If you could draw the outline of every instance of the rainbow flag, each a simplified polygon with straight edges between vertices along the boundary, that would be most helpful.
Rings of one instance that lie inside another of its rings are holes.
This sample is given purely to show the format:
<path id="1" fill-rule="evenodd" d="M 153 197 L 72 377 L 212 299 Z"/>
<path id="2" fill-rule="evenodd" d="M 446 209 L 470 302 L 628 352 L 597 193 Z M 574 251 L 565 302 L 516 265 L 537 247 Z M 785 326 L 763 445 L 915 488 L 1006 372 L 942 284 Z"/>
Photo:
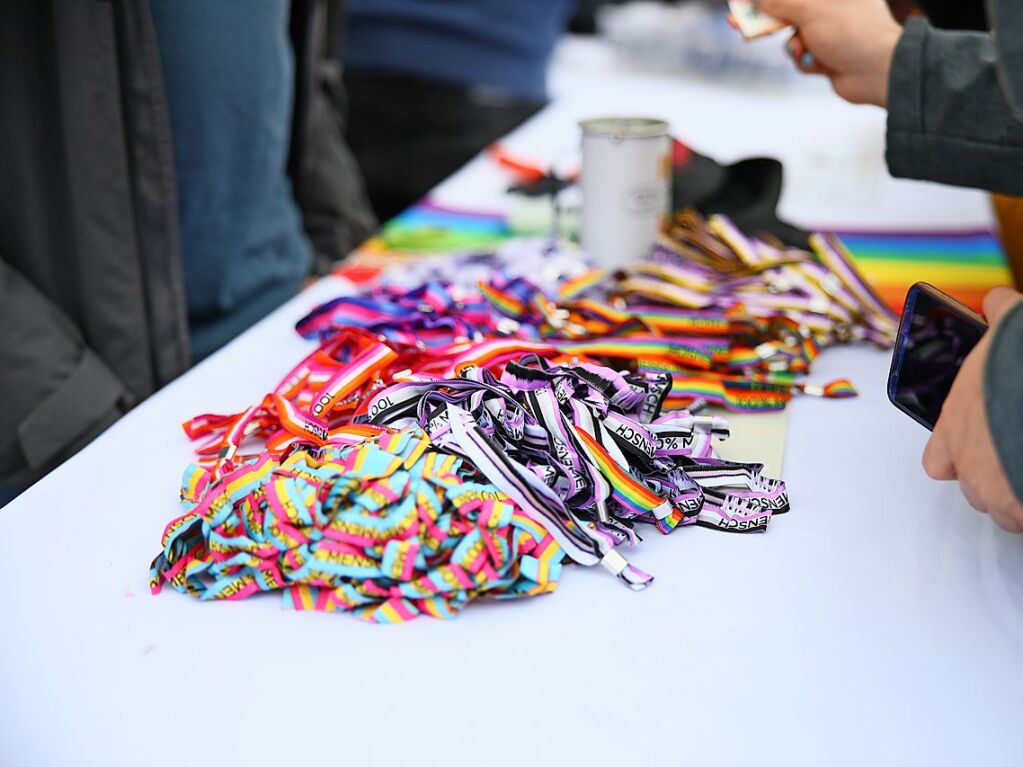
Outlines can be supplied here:
<path id="1" fill-rule="evenodd" d="M 1001 244 L 990 231 L 933 233 L 839 233 L 840 238 L 855 257 L 858 265 L 886 303 L 897 313 L 901 313 L 907 289 L 917 281 L 928 282 L 975 310 L 979 310 L 985 293 L 993 287 L 1013 284 L 1012 276 Z"/>
<path id="2" fill-rule="evenodd" d="M 506 217 L 501 214 L 469 211 L 448 208 L 426 200 L 419 203 L 403 212 L 383 226 L 378 235 L 366 243 L 360 250 L 400 252 L 439 253 L 485 248 L 501 242 L 511 236 Z"/>
<path id="3" fill-rule="evenodd" d="M 345 278 L 357 285 L 366 285 L 375 281 L 386 268 L 432 255 L 492 249 L 513 235 L 503 214 L 469 211 L 450 208 L 425 200 L 406 210 L 384 225 L 378 233 L 361 245 L 334 270 L 334 274 Z"/>
<path id="4" fill-rule="evenodd" d="M 858 265 L 886 303 L 897 313 L 901 313 L 906 292 L 914 282 L 928 282 L 972 308 L 979 310 L 985 293 L 995 286 L 1012 284 L 1012 277 L 1002 246 L 990 230 L 894 233 L 890 232 L 838 232 L 839 236 L 855 257 Z M 359 283 L 377 275 L 381 269 L 404 260 L 416 260 L 424 255 L 455 252 L 492 247 L 513 236 L 505 216 L 499 213 L 469 211 L 446 207 L 427 200 L 412 207 L 384 226 L 379 234 L 361 247 L 337 272 Z"/>

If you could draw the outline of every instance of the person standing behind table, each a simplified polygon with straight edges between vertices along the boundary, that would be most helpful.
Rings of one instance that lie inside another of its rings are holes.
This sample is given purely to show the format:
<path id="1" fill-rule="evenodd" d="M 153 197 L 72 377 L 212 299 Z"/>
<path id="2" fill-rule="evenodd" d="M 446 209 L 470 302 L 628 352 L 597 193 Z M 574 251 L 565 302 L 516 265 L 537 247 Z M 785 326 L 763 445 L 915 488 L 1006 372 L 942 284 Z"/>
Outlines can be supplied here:
<path id="1" fill-rule="evenodd" d="M 201 358 L 296 291 L 310 257 L 298 226 L 283 165 L 286 158 L 322 270 L 369 234 L 374 223 L 354 163 L 339 131 L 337 36 L 328 34 L 331 19 L 339 16 L 339 0 L 150 3 L 146 0 L 7 0 L 0 7 L 0 102 L 6 110 L 0 124 L 0 176 L 11 193 L 0 198 L 0 437 L 0 506 L 94 439 L 135 404 L 188 369 L 193 355 Z M 161 23 L 157 43 L 154 10 Z"/>
<path id="2" fill-rule="evenodd" d="M 875 105 L 888 108 L 887 161 L 892 175 L 978 188 L 1011 195 L 1023 195 L 1023 6 L 1014 0 L 989 1 L 988 17 L 993 23 L 994 33 L 940 31 L 921 19 L 910 19 L 903 30 L 881 0 L 758 0 L 758 8 L 792 24 L 797 30 L 788 48 L 802 71 L 827 75 L 839 95 L 853 103 Z M 959 480 L 964 496 L 976 509 L 989 513 L 1004 529 L 1023 533 L 1023 294 L 1000 287 L 987 295 L 983 307 L 991 328 L 961 368 L 924 455 L 924 468 L 934 480 Z"/>
<path id="3" fill-rule="evenodd" d="M 349 0 L 348 28 L 344 47 L 345 79 L 351 106 L 348 139 L 366 178 L 369 195 L 379 219 L 386 220 L 425 196 L 433 187 L 471 159 L 477 152 L 519 125 L 546 104 L 546 69 L 555 44 L 565 31 L 576 0 Z"/>

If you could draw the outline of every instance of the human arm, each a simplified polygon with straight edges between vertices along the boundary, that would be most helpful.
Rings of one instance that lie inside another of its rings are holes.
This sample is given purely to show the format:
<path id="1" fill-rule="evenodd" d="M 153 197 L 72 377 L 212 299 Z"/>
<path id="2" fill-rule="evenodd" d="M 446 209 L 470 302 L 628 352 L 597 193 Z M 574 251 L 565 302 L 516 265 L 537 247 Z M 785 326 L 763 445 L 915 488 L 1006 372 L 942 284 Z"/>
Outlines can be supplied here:
<path id="1" fill-rule="evenodd" d="M 789 50 L 804 71 L 828 75 L 839 95 L 849 101 L 888 107 L 887 162 L 893 176 L 978 188 L 1005 194 L 1023 195 L 1023 124 L 1017 120 L 1002 87 L 999 57 L 991 34 L 975 32 L 949 32 L 935 29 L 922 19 L 910 19 L 904 29 L 897 24 L 883 0 L 843 0 L 837 3 L 814 0 L 758 0 L 759 8 L 792 24 L 798 29 Z"/>
<path id="2" fill-rule="evenodd" d="M 1023 125 L 1016 118 L 1001 86 L 999 61 L 991 34 L 972 32 L 952 32 L 937 30 L 918 18 L 910 21 L 894 55 L 889 88 L 887 151 L 888 166 L 893 176 L 920 179 L 1013 195 L 1023 195 Z"/>

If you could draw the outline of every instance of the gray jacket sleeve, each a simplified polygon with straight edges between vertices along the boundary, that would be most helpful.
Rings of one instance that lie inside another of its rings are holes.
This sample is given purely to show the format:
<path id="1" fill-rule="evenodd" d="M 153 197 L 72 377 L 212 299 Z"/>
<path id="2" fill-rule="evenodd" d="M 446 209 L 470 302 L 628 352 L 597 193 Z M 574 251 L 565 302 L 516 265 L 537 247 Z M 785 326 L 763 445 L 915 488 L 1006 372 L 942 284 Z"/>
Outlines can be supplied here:
<path id="1" fill-rule="evenodd" d="M 997 331 L 990 350 L 985 372 L 985 401 L 988 421 L 1002 465 L 1018 498 L 1023 502 L 1023 301 L 1004 318 Z"/>
<path id="2" fill-rule="evenodd" d="M 941 31 L 920 19 L 909 20 L 895 54 L 889 86 L 887 161 L 892 176 L 933 181 L 950 185 L 967 186 L 1010 195 L 1023 195 L 1023 124 L 1017 120 L 1002 87 L 999 60 L 991 34 Z"/>
<path id="3" fill-rule="evenodd" d="M 110 369 L 85 343 L 77 327 L 31 283 L 4 261 L 0 260 L 0 368 L 3 372 L 0 389 L 0 485 L 23 486 L 32 482 L 88 442 L 116 420 L 131 403 L 131 395 Z"/>

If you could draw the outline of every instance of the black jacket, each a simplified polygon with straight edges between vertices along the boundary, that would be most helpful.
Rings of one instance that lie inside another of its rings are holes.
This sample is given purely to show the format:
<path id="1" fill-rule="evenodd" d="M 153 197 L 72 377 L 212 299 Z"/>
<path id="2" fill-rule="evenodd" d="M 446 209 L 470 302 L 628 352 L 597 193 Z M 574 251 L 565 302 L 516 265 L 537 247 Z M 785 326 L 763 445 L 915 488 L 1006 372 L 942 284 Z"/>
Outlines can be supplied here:
<path id="1" fill-rule="evenodd" d="M 177 229 L 177 206 L 167 111 L 156 43 L 146 0 L 5 0 L 0 6 L 0 186 L 0 395 L 0 484 L 26 484 L 101 431 L 128 408 L 189 367 L 189 349 Z"/>

